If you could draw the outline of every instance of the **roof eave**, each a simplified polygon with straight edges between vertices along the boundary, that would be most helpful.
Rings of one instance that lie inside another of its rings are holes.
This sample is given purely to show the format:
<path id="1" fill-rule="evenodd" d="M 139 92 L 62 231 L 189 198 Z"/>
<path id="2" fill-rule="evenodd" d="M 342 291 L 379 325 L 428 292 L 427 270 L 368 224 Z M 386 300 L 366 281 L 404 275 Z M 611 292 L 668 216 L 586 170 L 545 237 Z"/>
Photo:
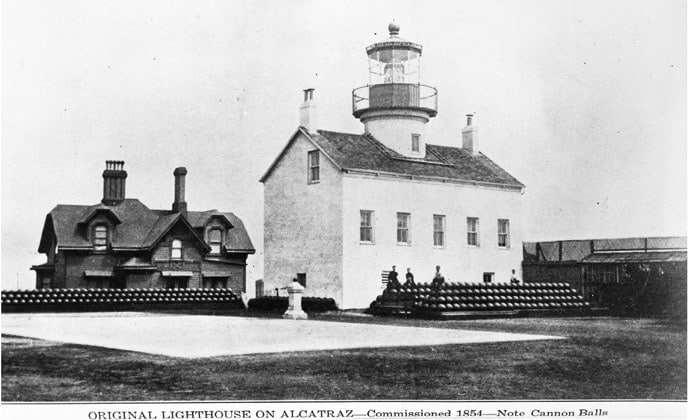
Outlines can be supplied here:
<path id="1" fill-rule="evenodd" d="M 256 250 L 254 249 L 232 249 L 230 250 L 226 250 L 225 252 L 229 254 L 255 254 Z"/>
<path id="2" fill-rule="evenodd" d="M 53 264 L 42 264 L 40 265 L 34 265 L 30 267 L 30 270 L 39 271 L 50 271 L 55 269 L 55 265 Z"/>
<path id="3" fill-rule="evenodd" d="M 92 250 L 94 246 L 90 245 L 78 246 L 74 246 L 60 245 L 59 248 L 62 251 L 77 251 Z"/>
<path id="4" fill-rule="evenodd" d="M 365 174 L 376 176 L 380 176 L 380 175 L 393 178 L 400 178 L 412 180 L 429 180 L 437 182 L 448 183 L 446 182 L 468 185 L 477 185 L 518 190 L 522 190 L 526 187 L 519 182 L 518 184 L 498 183 L 483 181 L 469 180 L 443 177 L 439 177 L 427 175 L 418 175 L 402 174 L 390 172 L 369 170 L 353 168 L 343 168 L 344 173 Z"/>

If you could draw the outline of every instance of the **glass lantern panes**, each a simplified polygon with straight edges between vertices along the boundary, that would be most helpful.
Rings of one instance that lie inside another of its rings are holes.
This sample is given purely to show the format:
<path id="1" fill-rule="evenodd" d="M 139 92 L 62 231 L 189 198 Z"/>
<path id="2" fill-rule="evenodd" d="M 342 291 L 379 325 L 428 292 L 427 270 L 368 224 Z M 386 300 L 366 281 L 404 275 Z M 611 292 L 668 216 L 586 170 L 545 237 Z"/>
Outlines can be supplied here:
<path id="1" fill-rule="evenodd" d="M 369 76 L 371 85 L 380 84 L 399 83 L 416 84 L 420 84 L 420 52 L 403 46 L 391 46 L 384 48 L 380 47 L 372 50 L 368 53 L 369 63 Z"/>

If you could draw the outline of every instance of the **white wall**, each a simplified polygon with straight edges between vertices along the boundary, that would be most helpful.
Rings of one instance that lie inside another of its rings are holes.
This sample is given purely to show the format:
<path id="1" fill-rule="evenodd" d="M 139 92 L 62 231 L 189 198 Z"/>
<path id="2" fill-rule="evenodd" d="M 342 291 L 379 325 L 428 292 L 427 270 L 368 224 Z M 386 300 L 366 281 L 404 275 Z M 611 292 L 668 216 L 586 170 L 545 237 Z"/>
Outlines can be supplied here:
<path id="1" fill-rule="evenodd" d="M 342 266 L 342 192 L 342 175 L 321 152 L 320 159 L 320 183 L 307 184 L 307 153 L 317 148 L 300 133 L 264 183 L 264 273 L 265 291 L 267 295 L 276 288 L 284 287 L 299 273 L 307 273 L 306 296 L 333 297 L 339 304 L 341 300 Z M 281 290 L 279 295 L 286 295 L 286 290 Z"/>
<path id="2" fill-rule="evenodd" d="M 390 111 L 386 117 L 384 111 L 378 111 L 374 113 L 379 116 L 375 118 L 366 119 L 365 124 L 365 130 L 371 134 L 380 142 L 405 156 L 419 158 L 424 158 L 426 149 L 425 126 L 427 122 L 427 114 L 417 112 L 407 111 L 410 115 L 399 115 L 398 111 L 394 112 Z M 420 135 L 419 146 L 419 152 L 412 151 L 411 133 Z"/>
<path id="3" fill-rule="evenodd" d="M 522 238 L 521 191 L 455 184 L 347 175 L 343 179 L 344 283 L 343 308 L 367 307 L 381 291 L 380 273 L 396 264 L 402 283 L 407 266 L 411 268 L 417 282 L 430 282 L 434 274 L 434 266 L 440 265 L 446 280 L 453 282 L 482 282 L 483 272 L 495 272 L 495 282 L 508 282 L 512 269 L 516 269 L 519 279 L 522 256 Z M 411 213 L 411 246 L 396 245 L 396 212 Z M 371 245 L 359 243 L 360 210 L 373 210 L 375 243 Z M 437 249 L 433 246 L 433 214 L 446 215 L 445 248 Z M 480 247 L 467 246 L 466 217 L 478 217 L 480 221 Z M 510 219 L 510 248 L 501 250 L 497 245 L 497 219 Z"/>

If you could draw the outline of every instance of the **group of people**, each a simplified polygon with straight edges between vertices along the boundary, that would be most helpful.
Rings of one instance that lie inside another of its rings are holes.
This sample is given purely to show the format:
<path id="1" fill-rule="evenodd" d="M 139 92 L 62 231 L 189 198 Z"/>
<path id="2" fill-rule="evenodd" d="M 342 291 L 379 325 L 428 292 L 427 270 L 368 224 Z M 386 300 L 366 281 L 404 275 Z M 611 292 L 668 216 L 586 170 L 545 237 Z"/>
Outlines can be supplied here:
<path id="1" fill-rule="evenodd" d="M 401 287 L 410 287 L 415 285 L 414 275 L 412 273 L 410 268 L 407 268 L 407 272 L 405 276 L 405 282 L 402 286 L 398 278 L 398 274 L 396 270 L 396 266 L 392 266 L 392 270 L 389 272 L 388 277 L 387 289 L 393 289 Z M 444 284 L 445 280 L 440 271 L 440 266 L 436 266 L 436 272 L 433 278 L 431 286 L 439 288 Z"/>
<path id="2" fill-rule="evenodd" d="M 405 282 L 402 286 L 398 278 L 398 274 L 396 270 L 396 266 L 392 266 L 392 270 L 389 272 L 388 277 L 387 289 L 394 289 L 402 287 L 410 287 L 415 285 L 414 276 L 411 272 L 411 268 L 407 268 L 407 272 L 405 276 Z M 444 276 L 440 272 L 441 267 L 437 265 L 435 274 L 431 283 L 431 287 L 440 289 L 445 282 Z M 521 283 L 517 278 L 515 269 L 512 269 L 510 281 L 511 285 L 517 285 Z"/>

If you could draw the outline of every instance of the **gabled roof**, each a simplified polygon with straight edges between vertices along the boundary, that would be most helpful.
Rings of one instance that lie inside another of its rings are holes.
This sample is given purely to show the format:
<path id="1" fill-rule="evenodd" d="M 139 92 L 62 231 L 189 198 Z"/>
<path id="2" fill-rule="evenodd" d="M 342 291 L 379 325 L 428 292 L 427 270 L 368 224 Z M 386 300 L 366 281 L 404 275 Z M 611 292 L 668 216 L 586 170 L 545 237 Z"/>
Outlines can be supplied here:
<path id="1" fill-rule="evenodd" d="M 112 247 L 116 250 L 146 250 L 152 248 L 177 222 L 185 225 L 189 230 L 205 247 L 210 249 L 196 230 L 213 217 L 226 218 L 226 223 L 232 226 L 225 237 L 225 248 L 230 252 L 240 252 L 253 253 L 255 250 L 241 220 L 232 213 L 221 213 L 216 210 L 201 212 L 188 212 L 186 218 L 180 214 L 166 210 L 152 210 L 136 199 L 126 199 L 117 205 L 107 206 L 101 203 L 92 206 L 76 205 L 58 205 L 47 215 L 38 252 L 48 252 L 52 235 L 56 237 L 58 246 L 63 249 L 92 249 L 92 243 L 88 241 L 83 226 L 78 224 L 94 212 L 107 210 L 120 221 L 116 233 L 112 238 Z"/>
<path id="2" fill-rule="evenodd" d="M 210 251 L 210 246 L 201 238 L 188 221 L 188 220 L 179 213 L 171 213 L 160 217 L 160 218 L 142 244 L 142 248 L 146 249 L 150 249 L 156 246 L 163 238 L 174 227 L 181 224 L 206 251 Z M 112 248 L 116 248 L 114 244 Z"/>
<path id="3" fill-rule="evenodd" d="M 301 135 L 309 141 L 324 154 L 324 155 L 337 169 L 342 170 L 343 168 L 339 166 L 337 162 L 329 156 L 311 136 L 303 127 L 299 127 L 293 135 L 289 139 L 286 144 L 269 167 L 265 173 L 260 179 L 259 182 L 264 182 L 269 176 L 282 158 L 286 152 L 300 135 Z"/>
<path id="4" fill-rule="evenodd" d="M 191 225 L 195 228 L 201 228 L 206 226 L 211 219 L 217 219 L 229 225 L 228 229 L 225 236 L 224 242 L 227 252 L 244 252 L 253 254 L 255 249 L 241 219 L 231 212 L 220 212 L 217 210 L 211 210 L 202 212 L 196 211 L 189 211 L 187 217 Z"/>
<path id="5" fill-rule="evenodd" d="M 95 206 L 90 206 L 87 210 L 82 216 L 78 223 L 80 225 L 85 225 L 89 223 L 98 213 L 103 214 L 107 217 L 111 219 L 115 224 L 120 224 L 121 220 L 117 216 L 113 210 L 109 207 L 101 203 Z"/>
<path id="6" fill-rule="evenodd" d="M 225 227 L 229 228 L 233 227 L 233 225 L 228 218 L 227 215 L 222 213 L 217 210 L 208 210 L 210 211 L 196 212 L 188 212 L 187 217 L 192 226 L 197 227 L 202 227 L 207 225 L 212 219 L 216 219 L 225 225 Z"/>
<path id="7" fill-rule="evenodd" d="M 352 134 L 320 130 L 315 134 L 299 129 L 289 141 L 260 181 L 264 183 L 283 155 L 300 133 L 311 142 L 339 169 L 345 171 L 356 171 L 390 175 L 489 185 L 523 188 L 523 184 L 491 160 L 481 153 L 475 155 L 460 148 L 426 144 L 426 158 L 410 158 L 402 155 L 386 146 L 369 134 Z"/>

